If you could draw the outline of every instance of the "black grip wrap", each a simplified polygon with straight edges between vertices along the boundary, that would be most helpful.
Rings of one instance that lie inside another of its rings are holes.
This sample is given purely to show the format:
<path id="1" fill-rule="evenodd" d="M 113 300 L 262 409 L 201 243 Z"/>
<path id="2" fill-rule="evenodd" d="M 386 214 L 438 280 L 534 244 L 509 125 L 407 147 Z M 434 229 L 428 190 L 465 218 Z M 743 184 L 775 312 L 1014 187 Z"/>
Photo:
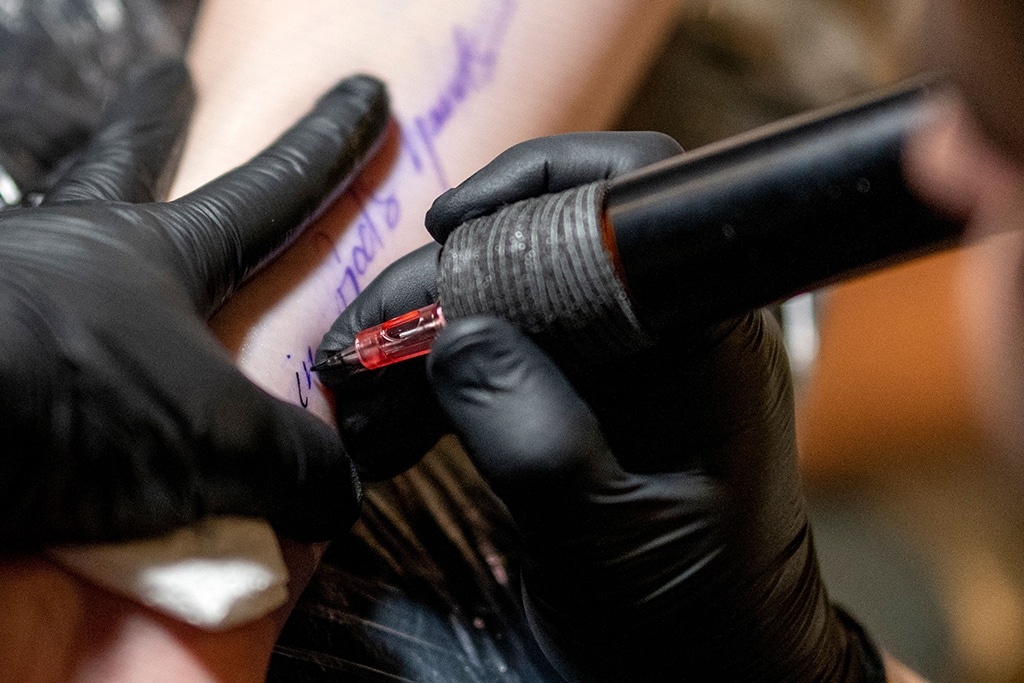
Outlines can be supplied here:
<path id="1" fill-rule="evenodd" d="M 439 299 L 448 320 L 478 314 L 495 315 L 509 320 L 560 361 L 575 364 L 605 360 L 652 344 L 652 338 L 641 329 L 622 282 L 617 278 L 609 255 L 602 242 L 601 223 L 607 182 L 601 181 L 561 192 L 520 201 L 489 215 L 468 221 L 451 233 L 441 253 L 438 281 Z"/>

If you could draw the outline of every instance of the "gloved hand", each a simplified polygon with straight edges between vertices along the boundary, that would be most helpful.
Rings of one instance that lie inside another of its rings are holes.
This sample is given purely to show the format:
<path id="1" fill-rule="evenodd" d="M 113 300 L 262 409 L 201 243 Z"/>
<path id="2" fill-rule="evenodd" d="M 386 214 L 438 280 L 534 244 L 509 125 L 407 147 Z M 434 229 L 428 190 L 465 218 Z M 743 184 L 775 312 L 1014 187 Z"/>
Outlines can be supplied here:
<path id="1" fill-rule="evenodd" d="M 481 317 L 450 321 L 425 361 L 430 385 L 476 466 L 508 507 L 522 533 L 525 553 L 523 583 L 526 613 L 540 645 L 567 679 L 575 681 L 884 681 L 880 657 L 855 622 L 830 604 L 819 573 L 797 470 L 792 387 L 786 354 L 774 319 L 759 311 L 708 328 L 683 322 L 653 348 L 566 376 L 540 348 L 503 320 Z M 427 216 L 427 226 L 440 242 L 466 218 L 491 212 L 498 204 L 599 179 L 679 151 L 658 135 L 562 135 L 514 147 L 463 184 L 438 199 Z M 433 253 L 425 249 L 398 263 L 368 288 L 325 338 L 325 351 L 351 340 L 354 331 L 394 314 L 393 298 L 405 309 L 427 303 Z M 363 432 L 417 428 L 419 423 L 387 411 L 387 401 L 408 402 L 412 387 L 390 387 L 389 398 L 362 396 L 340 374 L 334 380 Z M 368 451 L 352 451 L 363 470 L 376 468 Z M 410 455 L 390 453 L 396 463 Z M 392 441 L 416 442 L 407 434 Z"/>
<path id="2" fill-rule="evenodd" d="M 461 223 L 523 198 L 562 191 L 592 180 L 610 178 L 679 153 L 679 144 L 667 136 L 642 133 L 578 133 L 529 141 L 513 147 L 467 181 L 439 198 L 427 213 L 426 226 L 438 243 L 425 245 L 389 266 L 346 308 L 323 337 L 314 360 L 316 364 L 350 345 L 359 331 L 437 300 L 437 267 L 441 247 L 449 232 Z M 390 478 L 414 465 L 440 437 L 453 429 L 429 385 L 424 368 L 427 358 L 419 357 L 372 372 L 350 372 L 340 367 L 318 373 L 321 383 L 334 391 L 335 411 L 339 430 L 363 480 L 373 481 Z M 551 165 L 544 163 L 549 156 L 559 162 Z M 513 171 L 515 175 L 503 175 L 505 169 Z"/>
<path id="3" fill-rule="evenodd" d="M 375 145 L 388 120 L 388 98 L 381 82 L 361 75 L 344 80 L 274 144 L 246 164 L 175 201 L 157 204 L 159 179 L 191 110 L 192 90 L 183 64 L 164 60 L 129 81 L 86 150 L 39 207 L 11 208 L 0 214 L 0 445 L 0 551 L 23 550 L 56 543 L 124 540 L 163 533 L 215 513 L 266 517 L 281 534 L 303 540 L 323 539 L 348 528 L 358 511 L 360 487 L 335 431 L 298 407 L 273 398 L 246 379 L 204 322 L 243 281 L 289 242 L 329 193 L 353 176 Z"/>

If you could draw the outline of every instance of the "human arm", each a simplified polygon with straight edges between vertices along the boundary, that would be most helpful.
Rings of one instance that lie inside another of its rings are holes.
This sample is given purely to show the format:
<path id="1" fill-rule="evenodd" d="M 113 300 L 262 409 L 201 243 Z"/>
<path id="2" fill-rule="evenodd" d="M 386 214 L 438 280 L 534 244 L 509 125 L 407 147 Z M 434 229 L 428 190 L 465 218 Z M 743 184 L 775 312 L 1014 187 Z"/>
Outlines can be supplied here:
<path id="1" fill-rule="evenodd" d="M 316 567 L 320 547 L 281 539 L 281 552 L 289 568 L 290 600 L 268 615 L 229 630 L 213 631 L 198 628 L 142 606 L 138 602 L 106 590 L 37 554 L 0 559 L 0 662 L 5 680 L 22 683 L 109 683 L 113 681 L 155 681 L 207 683 L 240 683 L 264 680 L 274 642 L 296 598 Z"/>
<path id="2" fill-rule="evenodd" d="M 171 194 L 178 195 L 244 158 L 293 118 L 309 99 L 338 76 L 353 70 L 380 75 L 388 82 L 395 126 L 384 148 L 353 188 L 259 279 L 238 293 L 210 323 L 246 373 L 270 392 L 306 407 L 328 422 L 335 418 L 309 368 L 312 351 L 336 315 L 389 263 L 430 239 L 422 230 L 422 218 L 433 199 L 509 145 L 539 135 L 609 126 L 658 46 L 680 4 L 679 0 L 654 0 L 546 3 L 499 0 L 374 4 L 322 0 L 306 3 L 301 13 L 282 3 L 206 0 L 189 51 L 199 98 L 193 124 Z"/>
<path id="3" fill-rule="evenodd" d="M 167 60 L 142 71 L 125 87 L 89 146 L 39 207 L 8 209 L 2 215 L 0 298 L 7 322 L 3 342 L 3 436 L 7 445 L 2 463 L 3 512 L 0 530 L 5 579 L 0 586 L 4 615 L 3 670 L 43 679 L 48 667 L 72 660 L 82 641 L 92 647 L 111 646 L 111 661 L 133 664 L 120 656 L 158 633 L 165 645 L 203 642 L 194 629 L 133 606 L 24 553 L 55 543 L 118 541 L 153 536 L 213 515 L 248 515 L 272 520 L 286 535 L 321 539 L 348 529 L 358 507 L 358 486 L 337 436 L 320 421 L 264 394 L 236 371 L 203 322 L 233 290 L 292 237 L 326 195 L 352 175 L 372 149 L 387 120 L 387 98 L 380 82 L 362 77 L 345 80 L 263 155 L 175 203 L 157 203 L 165 163 L 187 118 L 192 95 L 183 65 Z M 112 629 L 113 642 L 81 640 L 89 621 L 99 626 L 144 622 L 156 628 Z M 46 639 L 51 657 L 27 657 L 17 644 L 33 637 Z M 65 629 L 47 634 L 38 609 L 52 608 Z M 60 678 L 88 672 L 91 656 L 79 662 L 87 668 L 56 671 Z M 204 656 L 210 653 L 190 646 L 181 651 Z"/>
<path id="4" fill-rule="evenodd" d="M 455 3 L 340 3 L 330 0 L 304 3 L 301 13 L 286 3 L 209 0 L 203 5 L 190 51 L 190 63 L 197 82 L 198 103 L 172 196 L 184 194 L 249 157 L 279 133 L 339 77 L 359 68 L 386 77 L 402 133 L 395 129 L 357 184 L 371 194 L 347 193 L 260 276 L 245 286 L 212 320 L 220 341 L 233 353 L 247 375 L 271 394 L 297 404 L 307 403 L 320 417 L 333 420 L 308 369 L 307 351 L 344 304 L 389 261 L 426 240 L 420 221 L 428 204 L 445 186 L 422 145 L 409 150 L 402 144 L 419 131 L 418 123 L 442 104 L 447 86 L 458 86 L 459 65 L 470 64 L 475 75 L 469 95 L 429 139 L 450 184 L 498 150 L 520 138 L 563 130 L 607 125 L 672 15 L 675 1 L 538 3 L 477 2 Z M 174 657 L 192 658 L 195 647 L 208 638 L 223 660 L 236 662 L 234 673 L 250 672 L 268 657 L 273 638 L 260 637 L 261 655 L 255 658 L 246 641 L 178 626 L 191 636 L 163 638 L 179 650 L 161 650 L 159 658 L 139 640 L 124 665 L 145 668 L 154 675 L 168 668 Z M 308 573 L 291 566 L 292 588 L 296 595 Z M 388 222 L 395 199 L 400 203 L 398 224 Z M 360 227 L 367 215 L 375 221 L 376 234 Z M 481 50 L 465 52 L 463 39 L 468 37 Z M 248 628 L 277 628 L 271 618 Z M 88 609 L 91 619 L 102 619 L 103 608 Z M 494 58 L 493 72 L 476 57 Z M 501 9 L 515 5 L 510 19 Z M 71 587 L 87 586 L 68 577 Z"/>

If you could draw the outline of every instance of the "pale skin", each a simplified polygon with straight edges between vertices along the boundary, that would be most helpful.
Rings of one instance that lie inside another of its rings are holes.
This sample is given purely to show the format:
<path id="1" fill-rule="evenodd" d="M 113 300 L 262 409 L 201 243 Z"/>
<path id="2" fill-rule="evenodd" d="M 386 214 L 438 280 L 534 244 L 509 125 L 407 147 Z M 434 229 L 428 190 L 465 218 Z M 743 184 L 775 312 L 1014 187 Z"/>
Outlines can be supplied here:
<path id="1" fill-rule="evenodd" d="M 217 633 L 200 630 L 146 608 L 137 603 L 104 590 L 68 572 L 39 555 L 0 562 L 0 660 L 5 680 L 38 683 L 103 683 L 109 681 L 183 681 L 205 683 L 263 680 L 272 647 L 294 602 L 290 602 L 267 617 L 234 629 Z M 319 554 L 316 548 L 283 540 L 281 550 L 291 572 L 291 593 L 293 601 L 314 570 Z"/>

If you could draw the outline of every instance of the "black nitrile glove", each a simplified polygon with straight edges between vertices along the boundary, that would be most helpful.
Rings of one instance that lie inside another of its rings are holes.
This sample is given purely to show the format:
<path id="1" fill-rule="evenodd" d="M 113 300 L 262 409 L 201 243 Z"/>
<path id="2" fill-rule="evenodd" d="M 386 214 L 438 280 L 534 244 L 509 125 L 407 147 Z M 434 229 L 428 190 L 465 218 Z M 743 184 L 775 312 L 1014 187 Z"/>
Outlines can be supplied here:
<path id="1" fill-rule="evenodd" d="M 346 79 L 319 101 L 313 111 L 255 159 L 176 201 L 157 204 L 159 178 L 187 120 L 193 96 L 184 65 L 168 60 L 148 68 L 127 84 L 89 146 L 40 207 L 9 209 L 0 214 L 0 532 L 0 551 L 24 550 L 51 543 L 122 540 L 163 533 L 212 514 L 266 517 L 281 534 L 303 540 L 324 539 L 346 530 L 357 514 L 361 489 L 335 431 L 304 410 L 271 397 L 247 380 L 204 322 L 248 276 L 286 245 L 329 194 L 354 175 L 381 135 L 388 120 L 388 98 L 381 82 L 363 75 Z"/>
<path id="2" fill-rule="evenodd" d="M 336 390 L 333 397 L 336 420 L 342 440 L 354 462 L 360 478 L 366 481 L 378 481 L 390 478 L 413 466 L 443 435 L 452 431 L 427 381 L 423 356 L 369 372 L 338 367 L 318 372 L 318 378 L 325 387 Z M 314 361 L 319 363 L 353 343 L 357 333 L 366 328 L 424 306 L 437 299 L 437 269 L 440 244 L 428 244 L 397 260 L 372 281 L 338 317 L 320 343 Z"/>
<path id="3" fill-rule="evenodd" d="M 535 636 L 556 667 L 571 681 L 792 681 L 796 682 L 885 681 L 880 656 L 854 621 L 831 605 L 819 574 L 797 467 L 792 386 L 787 357 L 773 317 L 758 311 L 711 327 L 695 327 L 683 322 L 653 348 L 566 376 L 547 354 L 508 323 L 486 316 L 449 321 L 425 362 L 438 401 L 483 476 L 505 502 L 523 535 L 525 607 Z M 515 146 L 461 186 L 438 198 L 427 217 L 428 228 L 440 242 L 466 218 L 487 213 L 499 204 L 600 179 L 679 151 L 659 135 L 588 134 L 560 136 Z M 389 304 L 394 297 L 406 311 L 430 300 L 430 253 L 421 251 L 399 262 L 368 289 L 325 338 L 325 344 L 344 344 L 359 329 L 401 312 Z M 378 434 L 389 422 L 396 431 L 419 427 L 424 417 L 411 421 L 386 410 L 419 391 L 410 365 L 405 387 L 379 385 L 389 396 L 368 396 L 335 376 L 358 431 Z M 383 465 L 374 465 L 371 451 L 352 453 L 363 469 L 382 469 L 403 459 L 387 452 Z M 393 441 L 412 446 L 449 425 L 439 421 L 428 436 L 404 434 Z"/>
<path id="4" fill-rule="evenodd" d="M 427 366 L 437 395 L 477 468 L 509 509 L 524 538 L 523 585 L 527 614 L 536 638 L 557 669 L 570 681 L 882 681 L 877 655 L 830 605 L 819 573 L 797 472 L 788 362 L 773 317 L 755 313 L 703 331 L 681 331 L 679 339 L 617 362 L 589 369 L 587 377 L 567 378 L 544 352 L 505 321 L 491 318 L 456 319 L 438 338 Z"/>
<path id="5" fill-rule="evenodd" d="M 530 141 L 515 146 L 463 184 L 442 195 L 427 212 L 426 227 L 441 244 L 449 232 L 463 222 L 523 198 L 573 188 L 586 179 L 610 178 L 681 152 L 679 144 L 667 136 L 645 133 L 578 133 Z M 319 372 L 320 383 L 336 391 L 334 397 L 337 422 L 345 444 L 363 480 L 384 480 L 415 464 L 440 437 L 453 431 L 428 384 L 424 368 L 426 359 L 420 357 L 371 372 L 350 372 L 341 367 Z M 440 244 L 429 244 L 399 259 L 378 276 L 341 314 L 321 341 L 315 359 L 318 363 L 352 344 L 359 331 L 437 300 L 437 266 Z M 546 165 L 547 156 L 560 159 L 558 164 Z M 499 173 L 488 172 L 496 165 Z M 506 176 L 504 168 L 514 171 Z"/>

